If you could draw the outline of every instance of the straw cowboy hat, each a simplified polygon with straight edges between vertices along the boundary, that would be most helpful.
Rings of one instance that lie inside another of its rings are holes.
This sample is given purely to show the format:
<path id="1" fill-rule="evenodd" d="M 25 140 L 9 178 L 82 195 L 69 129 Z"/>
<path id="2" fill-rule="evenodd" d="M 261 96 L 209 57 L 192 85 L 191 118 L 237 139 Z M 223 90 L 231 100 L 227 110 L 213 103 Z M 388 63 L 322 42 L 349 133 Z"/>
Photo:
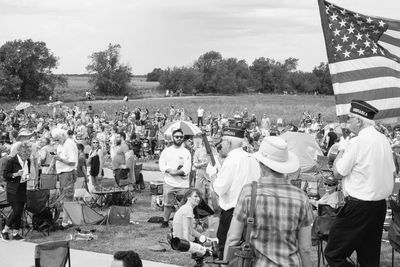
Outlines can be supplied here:
<path id="1" fill-rule="evenodd" d="M 286 142 L 282 138 L 274 136 L 269 136 L 264 138 L 259 148 L 259 151 L 253 154 L 252 155 L 261 163 L 273 170 L 277 172 L 285 174 L 292 173 L 298 170 L 300 166 L 299 161 L 296 155 L 288 150 L 288 146 Z"/>

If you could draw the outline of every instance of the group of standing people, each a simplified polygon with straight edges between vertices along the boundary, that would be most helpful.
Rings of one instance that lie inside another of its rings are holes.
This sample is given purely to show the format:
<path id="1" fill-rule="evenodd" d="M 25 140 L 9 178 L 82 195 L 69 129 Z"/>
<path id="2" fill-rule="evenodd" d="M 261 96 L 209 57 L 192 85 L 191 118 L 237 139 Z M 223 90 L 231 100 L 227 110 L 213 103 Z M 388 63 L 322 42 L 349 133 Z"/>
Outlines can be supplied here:
<path id="1" fill-rule="evenodd" d="M 189 218 L 188 222 L 193 223 L 193 213 L 187 210 L 198 205 L 197 195 L 214 195 L 220 209 L 217 235 L 219 242 L 219 257 L 227 259 L 229 247 L 240 243 L 248 220 L 251 202 L 251 181 L 257 181 L 257 186 L 254 218 L 255 222 L 249 241 L 255 254 L 255 266 L 311 266 L 311 228 L 314 218 L 310 201 L 304 192 L 290 183 L 287 178 L 288 174 L 299 171 L 299 159 L 289 151 L 287 143 L 278 136 L 267 136 L 262 140 L 258 152 L 252 154 L 243 150 L 244 131 L 240 128 L 223 127 L 222 138 L 214 144 L 213 152 L 217 163 L 212 167 L 204 146 L 194 153 L 193 166 L 198 170 L 196 185 L 200 190 L 190 191 L 186 199 L 192 197 L 184 212 L 178 210 L 179 218 Z M 347 121 L 348 129 L 354 136 L 350 139 L 342 138 L 339 144 L 339 152 L 333 165 L 334 178 L 330 178 L 330 186 L 336 186 L 341 179 L 345 203 L 341 207 L 332 227 L 325 253 L 329 266 L 353 266 L 347 259 L 356 250 L 360 266 L 379 266 L 381 238 L 386 211 L 386 198 L 392 193 L 395 174 L 395 168 L 391 146 L 387 137 L 375 129 L 373 120 L 378 110 L 364 101 L 353 100 Z M 182 147 L 183 132 L 178 129 L 173 133 L 174 146 L 162 153 L 160 160 L 160 170 L 165 173 L 164 200 L 168 205 L 172 205 L 171 198 L 184 194 L 189 189 L 189 179 L 191 154 Z M 184 235 L 179 229 L 172 229 L 179 237 L 194 240 L 199 236 L 198 232 L 187 227 Z M 167 209 L 162 227 L 167 227 L 171 211 Z M 174 222 L 173 227 L 180 227 L 182 223 Z M 179 154 L 173 151 L 179 148 Z"/>

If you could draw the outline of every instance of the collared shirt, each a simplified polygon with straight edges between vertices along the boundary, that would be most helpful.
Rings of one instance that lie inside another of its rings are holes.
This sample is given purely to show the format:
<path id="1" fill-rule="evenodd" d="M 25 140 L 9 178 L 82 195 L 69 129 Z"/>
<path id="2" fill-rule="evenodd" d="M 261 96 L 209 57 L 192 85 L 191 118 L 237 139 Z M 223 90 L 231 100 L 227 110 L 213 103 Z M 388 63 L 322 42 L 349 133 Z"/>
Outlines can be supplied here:
<path id="1" fill-rule="evenodd" d="M 17 156 L 19 163 L 22 168 L 23 173 L 22 173 L 20 182 L 22 182 L 20 183 L 26 182 L 27 177 L 29 174 L 28 162 L 27 160 L 23 161 L 19 155 L 17 153 Z"/>
<path id="2" fill-rule="evenodd" d="M 256 180 L 260 177 L 260 169 L 259 164 L 255 158 L 241 148 L 237 148 L 229 152 L 221 167 L 213 184 L 213 188 L 215 192 L 219 197 L 219 206 L 224 210 L 228 210 L 235 207 L 240 193 L 244 185 Z"/>
<path id="3" fill-rule="evenodd" d="M 360 131 L 357 137 L 352 138 L 342 157 L 336 163 L 336 168 L 339 174 L 346 177 L 343 180 L 343 186 L 344 194 L 363 200 L 370 201 L 375 201 L 387 198 L 392 192 L 394 183 L 393 174 L 395 170 L 391 147 L 386 137 L 374 129 L 373 125 Z"/>
<path id="4" fill-rule="evenodd" d="M 165 148 L 160 155 L 159 164 L 160 171 L 164 173 L 164 181 L 169 185 L 174 187 L 189 188 L 189 181 L 188 176 L 190 172 L 191 168 L 191 155 L 188 149 L 186 149 L 182 144 L 178 149 L 173 144 L 172 146 Z M 185 176 L 172 176 L 164 171 L 168 169 L 172 169 L 176 171 L 179 165 L 184 166 L 180 168 L 184 171 Z"/>
<path id="5" fill-rule="evenodd" d="M 78 151 L 76 143 L 71 139 L 67 138 L 63 145 L 59 144 L 57 148 L 57 155 L 61 158 L 69 162 L 74 162 L 75 164 L 71 166 L 64 163 L 58 160 L 56 162 L 56 170 L 57 174 L 59 174 L 65 172 L 69 172 L 75 170 L 76 170 L 78 163 Z"/>
<path id="6" fill-rule="evenodd" d="M 307 196 L 302 190 L 292 185 L 286 180 L 282 178 L 266 177 L 261 177 L 258 181 L 257 186 L 256 203 L 254 211 L 255 224 L 252 230 L 250 241 L 256 252 L 256 261 L 254 265 L 259 267 L 274 266 L 302 266 L 300 254 L 299 250 L 298 233 L 301 228 L 309 226 L 313 221 L 312 209 Z M 243 188 L 234 211 L 233 217 L 245 224 L 250 211 L 251 193 L 251 184 L 247 184 Z"/>

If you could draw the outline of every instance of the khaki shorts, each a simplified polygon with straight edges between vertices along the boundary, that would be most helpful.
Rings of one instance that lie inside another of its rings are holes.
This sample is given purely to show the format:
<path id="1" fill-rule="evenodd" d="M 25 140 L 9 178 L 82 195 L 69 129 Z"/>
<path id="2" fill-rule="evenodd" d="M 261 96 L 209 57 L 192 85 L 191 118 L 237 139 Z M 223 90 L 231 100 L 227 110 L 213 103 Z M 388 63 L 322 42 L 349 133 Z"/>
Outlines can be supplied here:
<path id="1" fill-rule="evenodd" d="M 76 174 L 75 170 L 70 172 L 66 172 L 58 174 L 58 176 L 60 183 L 60 200 L 65 201 L 73 201 L 74 191 L 74 184 L 76 180 Z"/>
<path id="2" fill-rule="evenodd" d="M 163 187 L 163 198 L 164 206 L 173 206 L 178 204 L 182 199 L 185 193 L 189 188 L 175 187 L 171 186 L 164 182 Z"/>

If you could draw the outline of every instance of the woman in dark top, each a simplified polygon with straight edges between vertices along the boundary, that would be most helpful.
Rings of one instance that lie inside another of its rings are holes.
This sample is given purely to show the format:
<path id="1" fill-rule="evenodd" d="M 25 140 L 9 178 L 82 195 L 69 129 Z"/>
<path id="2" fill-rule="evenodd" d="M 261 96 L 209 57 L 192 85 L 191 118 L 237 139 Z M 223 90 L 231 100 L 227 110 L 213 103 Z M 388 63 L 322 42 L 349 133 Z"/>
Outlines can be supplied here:
<path id="1" fill-rule="evenodd" d="M 10 229 L 14 231 L 12 238 L 14 240 L 23 240 L 23 237 L 19 233 L 23 211 L 23 209 L 27 199 L 26 194 L 27 182 L 30 178 L 31 168 L 30 156 L 32 152 L 31 145 L 27 142 L 23 142 L 17 146 L 17 154 L 13 157 L 9 159 L 4 170 L 4 177 L 7 182 L 6 190 L 7 194 L 7 199 L 12 208 L 12 211 L 8 217 L 4 228 L 1 234 L 3 240 L 10 240 Z"/>
<path id="2" fill-rule="evenodd" d="M 96 138 L 92 140 L 92 145 L 91 150 L 89 154 L 88 162 L 90 166 L 90 172 L 89 172 L 93 186 L 94 186 L 97 192 L 100 188 L 100 183 L 99 178 L 102 177 L 102 171 L 103 167 L 104 157 L 103 151 L 99 144 L 99 142 Z"/>

